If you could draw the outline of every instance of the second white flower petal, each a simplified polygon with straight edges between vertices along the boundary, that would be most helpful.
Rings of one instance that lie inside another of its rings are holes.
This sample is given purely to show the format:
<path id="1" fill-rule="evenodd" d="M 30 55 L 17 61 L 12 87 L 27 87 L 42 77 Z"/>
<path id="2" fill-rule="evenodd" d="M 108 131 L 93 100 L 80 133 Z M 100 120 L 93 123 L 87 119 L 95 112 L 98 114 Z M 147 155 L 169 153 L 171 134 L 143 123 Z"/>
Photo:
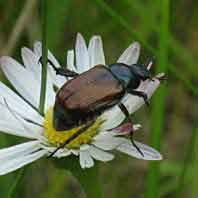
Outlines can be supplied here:
<path id="1" fill-rule="evenodd" d="M 82 167 L 83 169 L 86 168 L 91 168 L 94 164 L 94 162 L 90 154 L 88 153 L 90 152 L 84 151 L 80 151 L 80 156 L 79 156 L 81 169 Z"/>
<path id="2" fill-rule="evenodd" d="M 18 156 L 18 157 L 11 160 L 5 162 L 0 165 L 0 175 L 3 175 L 16 170 L 39 159 L 45 155 L 46 155 L 46 151 L 45 150 L 41 150 L 30 154 L 28 154 L 25 156 Z"/>
<path id="3" fill-rule="evenodd" d="M 116 148 L 118 150 L 121 152 L 125 153 L 131 156 L 135 157 L 139 159 L 148 160 L 162 160 L 162 157 L 160 153 L 154 149 L 146 145 L 139 142 L 135 141 L 136 144 L 143 154 L 144 156 L 141 155 L 138 151 L 132 144 L 130 140 L 126 139 L 125 140 L 121 145 Z"/>
<path id="4" fill-rule="evenodd" d="M 8 79 L 19 93 L 29 102 L 33 105 L 33 106 L 38 107 L 39 102 L 40 86 L 39 81 L 36 80 L 31 73 L 23 67 L 17 62 L 13 59 L 9 57 L 2 57 L 0 60 L 1 67 L 4 73 Z"/>
<path id="5" fill-rule="evenodd" d="M 80 33 L 78 33 L 77 36 L 75 48 L 76 56 L 76 63 L 77 71 L 80 73 L 87 71 L 89 68 L 89 57 L 87 47 L 84 39 Z"/>
<path id="6" fill-rule="evenodd" d="M 74 50 L 68 50 L 67 55 L 67 65 L 68 69 L 72 71 L 77 72 L 77 71 L 74 65 Z"/>
<path id="7" fill-rule="evenodd" d="M 92 146 L 91 146 L 89 150 L 89 152 L 93 158 L 97 160 L 106 162 L 107 161 L 111 161 L 114 157 L 114 155 L 110 153 L 104 151 L 96 147 Z"/>
<path id="8" fill-rule="evenodd" d="M 20 144 L 10 147 L 2 149 L 0 149 L 0 161 L 4 163 L 1 163 L 0 166 L 0 175 L 3 175 L 15 170 L 38 159 L 42 157 L 42 156 L 46 154 L 46 151 L 44 150 L 40 150 L 40 142 L 38 141 L 32 141 L 28 142 Z"/>
<path id="9" fill-rule="evenodd" d="M 42 124 L 43 120 L 43 117 L 33 108 L 20 97 L 9 88 L 7 86 L 0 82 L 0 94 L 1 92 L 0 98 L 0 102 L 2 106 L 6 106 L 5 102 L 6 104 L 7 102 L 8 107 L 18 114 L 22 116 L 22 117 L 33 121 L 39 123 L 37 124 Z"/>
<path id="10" fill-rule="evenodd" d="M 120 57 L 117 62 L 122 63 L 126 63 L 124 64 L 131 65 L 137 63 L 139 57 L 140 51 L 140 44 L 137 42 L 135 42 L 131 44 L 123 53 Z"/>
<path id="11" fill-rule="evenodd" d="M 105 65 L 105 58 L 103 48 L 102 40 L 100 36 L 93 36 L 90 41 L 89 44 L 88 48 L 89 56 L 89 60 L 90 60 L 89 64 L 91 64 L 88 66 L 92 67 L 99 64 Z"/>
<path id="12" fill-rule="evenodd" d="M 106 136 L 106 138 L 104 134 L 103 138 L 99 137 L 100 138 L 96 139 L 95 140 L 92 144 L 97 147 L 103 150 L 112 150 L 119 146 L 121 143 L 122 145 L 123 140 L 123 138 L 117 137 L 110 136 L 112 137 Z"/>

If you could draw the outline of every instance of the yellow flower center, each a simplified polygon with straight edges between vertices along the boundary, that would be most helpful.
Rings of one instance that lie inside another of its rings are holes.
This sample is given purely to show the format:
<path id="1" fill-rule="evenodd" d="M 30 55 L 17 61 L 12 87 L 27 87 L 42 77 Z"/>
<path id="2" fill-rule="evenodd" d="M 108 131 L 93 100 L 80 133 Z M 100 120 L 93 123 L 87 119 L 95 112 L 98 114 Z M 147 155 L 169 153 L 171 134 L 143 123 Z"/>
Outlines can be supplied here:
<path id="1" fill-rule="evenodd" d="M 48 140 L 52 145 L 57 147 L 64 143 L 67 140 L 74 134 L 78 132 L 80 128 L 81 128 L 85 125 L 81 125 L 80 127 L 73 128 L 69 130 L 60 131 L 56 131 L 53 126 L 53 109 L 54 108 L 50 107 L 47 112 L 45 116 L 44 125 L 45 130 L 44 133 Z M 100 118 L 98 118 L 94 123 L 93 125 L 92 125 L 82 133 L 78 136 L 69 142 L 65 147 L 68 148 L 78 148 L 81 146 L 79 145 L 90 143 L 93 139 L 93 138 L 98 132 L 99 127 L 100 127 L 103 122 L 104 121 Z"/>

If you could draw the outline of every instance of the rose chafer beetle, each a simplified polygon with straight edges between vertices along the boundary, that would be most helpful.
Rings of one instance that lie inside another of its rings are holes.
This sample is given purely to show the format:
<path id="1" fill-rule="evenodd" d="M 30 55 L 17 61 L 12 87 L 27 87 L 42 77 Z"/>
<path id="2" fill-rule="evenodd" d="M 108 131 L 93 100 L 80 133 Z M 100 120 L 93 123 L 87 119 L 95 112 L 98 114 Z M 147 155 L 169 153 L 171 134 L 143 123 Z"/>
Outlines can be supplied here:
<path id="1" fill-rule="evenodd" d="M 60 148 L 62 148 L 81 134 L 94 123 L 95 120 L 106 110 L 116 105 L 118 105 L 121 110 L 132 125 L 132 121 L 130 115 L 125 105 L 121 102 L 126 93 L 138 96 L 143 98 L 146 104 L 149 105 L 148 98 L 146 93 L 140 91 L 134 90 L 139 86 L 141 82 L 151 78 L 151 74 L 147 68 L 147 65 L 138 64 L 128 65 L 121 63 L 115 63 L 108 66 L 102 65 L 97 65 L 85 72 L 81 74 L 76 73 L 65 68 L 56 68 L 50 60 L 48 60 L 49 64 L 53 67 L 57 75 L 61 75 L 67 77 L 73 77 L 73 79 L 67 81 L 57 92 L 56 97 L 53 113 L 53 125 L 56 130 L 61 132 L 62 131 L 71 129 L 80 126 L 85 125 L 81 128 L 52 153 L 49 157 L 53 156 Z M 133 130 L 131 126 L 131 131 L 130 135 L 133 146 L 143 155 L 141 151 L 133 141 Z M 164 76 L 158 80 L 165 80 Z M 152 64 L 151 60 L 148 65 Z"/>

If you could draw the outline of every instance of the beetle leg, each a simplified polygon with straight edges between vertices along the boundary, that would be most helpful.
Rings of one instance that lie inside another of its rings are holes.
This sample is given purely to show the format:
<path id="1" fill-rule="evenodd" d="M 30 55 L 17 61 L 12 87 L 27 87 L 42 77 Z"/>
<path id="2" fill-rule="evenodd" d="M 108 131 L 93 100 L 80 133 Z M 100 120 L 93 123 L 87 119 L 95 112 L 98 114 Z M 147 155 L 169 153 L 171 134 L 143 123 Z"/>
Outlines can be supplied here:
<path id="1" fill-rule="evenodd" d="M 129 90 L 128 93 L 138 96 L 143 98 L 146 105 L 149 106 L 149 103 L 147 94 L 141 91 L 131 90 Z"/>
<path id="2" fill-rule="evenodd" d="M 48 59 L 47 61 L 52 67 L 55 71 L 57 75 L 59 75 L 67 77 L 74 77 L 79 75 L 79 74 L 73 71 L 69 70 L 66 68 L 58 68 L 53 64 L 51 60 Z M 42 62 L 42 57 L 40 57 L 39 60 L 39 62 L 43 63 Z"/>
<path id="3" fill-rule="evenodd" d="M 119 107 L 128 120 L 131 122 L 131 123 L 133 127 L 133 123 L 132 120 L 130 116 L 130 114 L 127 109 L 123 103 L 121 103 L 120 102 Z M 131 142 L 132 144 L 143 157 L 144 157 L 144 155 L 142 151 L 140 149 L 136 144 L 133 139 L 133 131 L 134 133 L 133 128 L 132 126 L 131 130 L 130 134 L 129 132 Z"/>
<path id="4" fill-rule="evenodd" d="M 58 147 L 51 153 L 50 154 L 47 158 L 49 158 L 53 157 L 54 154 L 59 150 L 63 148 L 73 140 L 79 136 L 92 125 L 94 121 L 90 121 L 90 122 L 85 125 L 85 126 L 81 128 L 68 139 Z"/>
<path id="5" fill-rule="evenodd" d="M 132 144 L 142 156 L 143 158 L 144 156 L 144 155 L 140 148 L 136 145 L 133 139 L 133 133 L 130 133 L 130 139 Z"/>

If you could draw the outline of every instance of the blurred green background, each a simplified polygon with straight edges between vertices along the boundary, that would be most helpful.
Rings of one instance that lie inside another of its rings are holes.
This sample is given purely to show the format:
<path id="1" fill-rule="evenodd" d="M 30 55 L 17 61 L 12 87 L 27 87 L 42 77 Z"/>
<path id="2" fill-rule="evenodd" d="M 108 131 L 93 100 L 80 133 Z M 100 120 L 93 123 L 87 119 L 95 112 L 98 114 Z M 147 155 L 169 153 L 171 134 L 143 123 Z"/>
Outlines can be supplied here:
<path id="1" fill-rule="evenodd" d="M 153 69 L 153 73 L 166 72 L 169 80 L 161 86 L 152 99 L 150 108 L 143 107 L 133 116 L 135 121 L 142 124 L 143 128 L 136 134 L 137 139 L 160 150 L 164 157 L 164 161 L 152 163 L 131 158 L 117 152 L 115 160 L 107 164 L 99 163 L 100 175 L 104 197 L 112 198 L 145 197 L 151 198 L 166 197 L 187 197 L 198 198 L 198 132 L 197 128 L 198 114 L 197 98 L 198 88 L 198 5 L 198 1 L 194 0 L 153 0 L 125 0 L 119 1 L 105 0 L 60 0 L 58 1 L 48 1 L 48 41 L 49 47 L 63 66 L 66 62 L 66 50 L 74 47 L 74 43 L 77 32 L 81 32 L 87 40 L 94 34 L 98 34 L 102 36 L 107 63 L 113 63 L 130 43 L 138 40 L 142 46 L 140 62 L 145 62 L 151 55 L 157 59 Z M 20 170 L 5 176 L 0 177 L 0 197 L 11 197 L 30 198 L 34 197 L 45 198 L 74 197 L 78 198 L 85 197 L 83 190 L 77 180 L 68 172 L 56 169 L 50 160 L 43 159 L 28 166 L 23 179 L 18 183 L 15 195 L 11 196 L 10 193 L 16 184 L 17 176 Z M 11 55 L 21 62 L 20 51 L 22 46 L 32 47 L 34 40 L 41 40 L 41 24 L 40 1 L 32 0 L 0 0 L 0 55 Z M 0 148 L 22 142 L 21 138 L 0 134 Z M 7 82 L 1 72 L 1 81 Z M 94 182 L 90 188 L 94 188 Z"/>

